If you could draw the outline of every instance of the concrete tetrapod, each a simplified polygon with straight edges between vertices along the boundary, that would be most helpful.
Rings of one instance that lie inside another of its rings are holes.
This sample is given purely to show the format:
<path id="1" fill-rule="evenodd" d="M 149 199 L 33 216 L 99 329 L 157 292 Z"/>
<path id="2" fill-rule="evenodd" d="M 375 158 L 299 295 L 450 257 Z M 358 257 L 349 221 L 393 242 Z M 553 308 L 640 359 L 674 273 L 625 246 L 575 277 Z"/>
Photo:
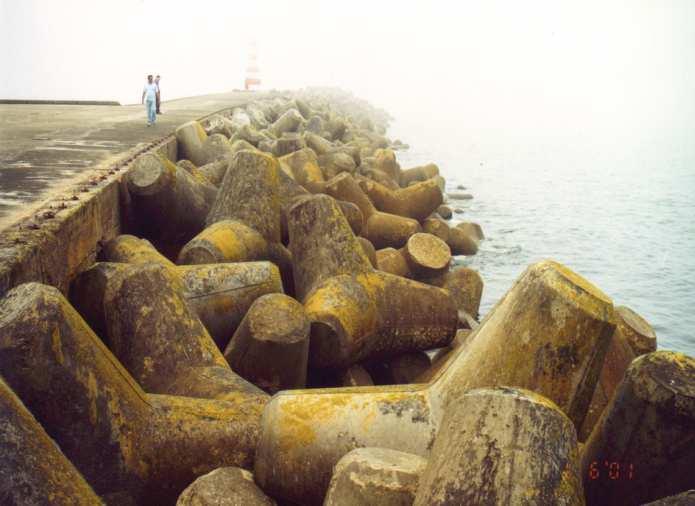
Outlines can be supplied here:
<path id="1" fill-rule="evenodd" d="M 280 198 L 278 194 L 279 180 L 279 163 L 274 157 L 255 151 L 241 151 L 236 153 L 221 185 L 218 196 L 207 217 L 206 223 L 208 226 L 223 220 L 238 220 L 254 229 L 267 240 L 276 242 L 280 242 Z"/>
<path id="2" fill-rule="evenodd" d="M 406 278 L 412 278 L 412 273 L 406 259 L 401 250 L 389 247 L 381 249 L 375 252 L 376 258 L 376 268 L 381 271 Z"/>
<path id="3" fill-rule="evenodd" d="M 216 187 L 219 187 L 231 162 L 229 159 L 224 159 L 212 162 L 199 167 L 198 168 L 198 172 L 200 173 Z"/>
<path id="4" fill-rule="evenodd" d="M 356 172 L 356 164 L 353 157 L 346 153 L 339 151 L 334 151 L 318 156 L 318 162 L 325 179 L 330 179 L 343 172 L 352 173 Z"/>
<path id="5" fill-rule="evenodd" d="M 289 109 L 280 116 L 273 124 L 268 127 L 268 130 L 276 137 L 280 137 L 283 133 L 290 132 L 295 132 L 300 125 L 304 123 L 304 119 L 296 109 Z"/>
<path id="6" fill-rule="evenodd" d="M 65 505 L 81 505 L 88 506 L 104 504 L 79 472 L 60 450 L 54 442 L 1 377 L 0 378 L 0 503 L 10 505 L 40 504 Z"/>
<path id="7" fill-rule="evenodd" d="M 256 260 L 269 260 L 277 264 L 287 285 L 291 285 L 291 259 L 289 253 L 281 243 L 281 205 L 279 193 L 280 177 L 279 164 L 274 157 L 255 151 L 240 151 L 235 155 L 222 183 L 216 200 L 211 209 L 206 221 L 208 227 L 186 244 L 180 252 L 177 263 L 182 264 L 195 264 L 225 262 L 240 262 Z"/>
<path id="8" fill-rule="evenodd" d="M 693 472 L 695 465 L 695 359 L 680 353 L 665 351 L 657 351 L 639 357 L 632 362 L 625 376 L 588 440 L 582 453 L 582 468 L 587 505 L 623 504 L 627 506 L 638 505 L 693 488 Z"/>
<path id="9" fill-rule="evenodd" d="M 433 216 L 426 218 L 422 223 L 423 232 L 432 234 L 438 237 L 445 242 L 447 242 L 449 238 L 450 232 L 450 228 L 448 224 L 442 218 L 442 216 L 433 215 Z"/>
<path id="10" fill-rule="evenodd" d="M 215 133 L 208 136 L 207 140 L 203 144 L 200 156 L 201 166 L 217 161 L 231 158 L 235 152 L 233 147 L 228 138 L 224 135 L 220 133 Z"/>
<path id="11" fill-rule="evenodd" d="M 286 389 L 302 388 L 306 386 L 310 323 L 305 314 L 304 309 L 296 300 L 283 294 L 268 294 L 257 299 L 244 317 L 225 351 L 225 357 L 234 371 L 261 388 L 271 393 Z"/>
<path id="12" fill-rule="evenodd" d="M 641 506 L 691 506 L 695 505 L 695 488 L 690 490 L 676 495 L 666 497 L 647 504 Z"/>
<path id="13" fill-rule="evenodd" d="M 552 261 L 544 261 L 529 267 L 465 342 L 465 346 L 459 346 L 428 385 L 287 391 L 276 394 L 265 409 L 262 422 L 262 434 L 256 454 L 255 475 L 262 487 L 275 496 L 312 504 L 320 503 L 328 486 L 332 468 L 343 455 L 354 448 L 371 446 L 394 449 L 428 457 L 443 413 L 449 404 L 471 388 L 510 385 L 533 390 L 551 399 L 578 425 L 583 417 L 597 379 L 604 353 L 614 328 L 612 303 L 602 292 L 570 270 Z"/>
<path id="14" fill-rule="evenodd" d="M 584 505 L 579 466 L 576 433 L 572 423 L 558 407 L 546 398 L 529 391 L 504 387 L 479 389 L 468 392 L 449 406 L 442 421 L 426 469 L 422 475 L 414 506 L 463 505 L 477 506 L 510 505 Z"/>
<path id="15" fill-rule="evenodd" d="M 399 184 L 391 178 L 388 174 L 381 170 L 373 168 L 368 168 L 364 167 L 360 167 L 360 173 L 367 177 L 371 180 L 376 182 L 391 190 L 396 190 L 400 189 Z M 370 160 L 366 159 L 365 164 Z"/>
<path id="16" fill-rule="evenodd" d="M 128 234 L 122 234 L 104 243 L 98 257 L 99 260 L 107 262 L 128 263 L 138 264 L 147 263 L 157 263 L 166 267 L 172 270 L 176 270 L 176 265 L 159 252 L 150 241 Z"/>
<path id="17" fill-rule="evenodd" d="M 261 129 L 269 127 L 268 119 L 264 111 L 263 107 L 256 103 L 249 103 L 246 107 L 246 112 L 250 119 L 252 124 L 257 128 Z"/>
<path id="18" fill-rule="evenodd" d="M 474 333 L 474 337 L 466 348 L 466 353 L 443 373 L 440 383 L 448 385 L 443 394 L 446 404 L 448 397 L 455 397 L 472 388 L 505 385 L 529 389 L 547 397 L 557 404 L 577 427 L 581 426 L 590 402 L 615 325 L 612 300 L 588 281 L 561 264 L 550 260 L 545 260 L 530 266 L 519 278 L 508 293 L 500 300 Z M 474 370 L 474 376 L 465 377 Z"/>
<path id="19" fill-rule="evenodd" d="M 447 241 L 446 241 L 450 248 L 453 255 L 464 255 L 468 256 L 475 255 L 478 250 L 478 244 L 477 240 L 470 236 L 467 231 L 456 227 L 449 228 L 449 233 Z"/>
<path id="20" fill-rule="evenodd" d="M 201 153 L 203 144 L 208 138 L 207 134 L 198 121 L 189 121 L 176 128 L 175 135 L 177 141 L 178 153 L 178 159 L 189 159 L 194 165 L 199 166 L 204 165 Z"/>
<path id="21" fill-rule="evenodd" d="M 217 191 L 211 183 L 197 179 L 183 168 L 175 165 L 160 154 L 148 153 L 137 158 L 133 169 L 127 175 L 127 188 L 137 211 L 137 219 L 138 225 L 143 234 L 151 238 L 171 243 L 187 241 L 201 230 L 205 224 L 205 219 L 215 198 Z"/>
<path id="22" fill-rule="evenodd" d="M 423 350 L 446 345 L 454 336 L 456 325 L 455 309 L 449 295 L 440 289 L 374 270 L 334 199 L 324 195 L 317 195 L 299 200 L 289 211 L 290 248 L 294 259 L 294 277 L 298 294 L 312 323 L 310 362 L 316 368 L 347 367 L 359 361 L 398 354 L 408 351 Z"/>
<path id="23" fill-rule="evenodd" d="M 178 149 L 178 159 L 188 159 L 195 165 L 199 167 L 223 158 L 229 158 L 233 153 L 232 147 L 227 138 L 221 134 L 213 134 L 208 136 L 198 121 L 193 120 L 185 123 L 176 128 L 175 133 Z"/>
<path id="24" fill-rule="evenodd" d="M 226 263 L 182 266 L 178 266 L 177 270 L 183 284 L 183 296 L 206 328 L 219 348 L 224 349 L 254 301 L 263 295 L 283 292 L 283 285 L 278 267 L 270 261 L 255 262 Z"/>
<path id="25" fill-rule="evenodd" d="M 247 470 L 235 467 L 226 467 L 217 469 L 196 479 L 192 484 L 187 487 L 177 500 L 176 506 L 273 506 L 277 503 L 265 495 L 254 482 L 252 474 Z"/>
<path id="26" fill-rule="evenodd" d="M 371 241 L 375 248 L 379 249 L 387 247 L 399 248 L 404 246 L 410 236 L 422 230 L 420 224 L 414 219 L 381 212 L 377 210 L 351 174 L 347 173 L 341 173 L 326 182 L 325 191 L 334 198 L 354 203 L 360 208 L 365 220 L 362 235 Z"/>
<path id="27" fill-rule="evenodd" d="M 442 205 L 437 208 L 436 212 L 439 216 L 445 220 L 449 220 L 453 217 L 453 212 L 451 208 L 447 205 Z"/>
<path id="28" fill-rule="evenodd" d="M 305 141 L 308 147 L 312 149 L 318 156 L 326 154 L 333 151 L 335 149 L 335 145 L 330 141 L 319 135 L 309 131 L 304 134 Z"/>
<path id="29" fill-rule="evenodd" d="M 306 144 L 302 136 L 296 133 L 285 133 L 275 141 L 273 152 L 275 156 L 279 157 L 284 156 L 302 149 L 306 148 Z"/>
<path id="30" fill-rule="evenodd" d="M 318 164 L 316 153 L 307 147 L 279 158 L 278 160 L 282 169 L 286 172 L 301 185 L 309 191 L 313 192 L 323 188 L 324 179 L 323 174 Z"/>
<path id="31" fill-rule="evenodd" d="M 259 132 L 249 125 L 244 125 L 234 132 L 230 137 L 230 141 L 232 144 L 238 140 L 242 140 L 246 141 L 255 147 L 264 141 L 270 140 L 269 135 L 265 132 Z"/>
<path id="32" fill-rule="evenodd" d="M 186 398 L 146 394 L 79 316 L 57 289 L 36 283 L 28 283 L 12 289 L 0 303 L 0 374 L 100 496 L 123 494 L 132 497 L 135 503 L 162 504 L 174 502 L 179 493 L 198 475 L 222 466 L 250 467 L 257 443 L 261 412 L 266 401 L 264 396 L 239 393 L 228 401 Z"/>
<path id="33" fill-rule="evenodd" d="M 409 183 L 419 181 L 424 181 L 439 175 L 439 169 L 437 165 L 433 163 L 430 163 L 425 165 L 403 170 L 401 171 L 399 181 L 401 187 L 407 187 Z"/>
<path id="34" fill-rule="evenodd" d="M 448 291 L 454 300 L 458 309 L 463 311 L 477 319 L 479 314 L 479 310 L 484 284 L 482 278 L 478 272 L 472 269 L 464 267 L 456 267 L 451 270 L 422 279 L 422 281 L 442 288 Z"/>
<path id="35" fill-rule="evenodd" d="M 193 238 L 181 249 L 177 261 L 179 265 L 190 265 L 223 262 L 240 262 L 269 259 L 270 253 L 270 243 L 263 236 L 251 227 L 238 220 L 222 220 L 207 227 Z"/>
<path id="36" fill-rule="evenodd" d="M 374 384 L 373 380 L 368 372 L 360 365 L 356 364 L 345 370 L 340 379 L 340 385 L 348 387 L 361 386 L 373 386 Z"/>
<path id="37" fill-rule="evenodd" d="M 404 247 L 399 250 L 391 248 L 386 248 L 376 252 L 377 264 L 379 270 L 400 276 L 416 279 L 429 282 L 429 278 L 444 275 L 448 268 L 451 258 L 451 251 L 446 243 L 434 235 L 427 233 L 418 232 L 411 236 Z"/>
<path id="38" fill-rule="evenodd" d="M 478 223 L 470 222 L 461 222 L 456 225 L 456 227 L 462 230 L 470 237 L 477 241 L 485 239 L 483 231 L 481 227 Z"/>
<path id="39" fill-rule="evenodd" d="M 181 280 L 160 265 L 154 264 L 126 265 L 107 281 L 103 301 L 105 312 L 106 340 L 109 348 L 146 392 L 194 397 L 225 399 L 241 392 L 265 397 L 259 389 L 234 373 L 230 368 L 219 349 L 185 300 Z"/>
<path id="40" fill-rule="evenodd" d="M 656 351 L 656 337 L 650 325 L 642 318 L 627 307 L 621 306 L 615 308 L 616 322 L 616 328 L 604 360 L 600 375 L 585 419 L 578 434 L 580 441 L 585 441 L 590 434 L 623 378 L 631 362 L 639 355 Z"/>
<path id="41" fill-rule="evenodd" d="M 287 216 L 287 212 L 297 199 L 311 195 L 307 189 L 301 185 L 289 174 L 283 169 L 279 174 L 280 186 L 279 184 L 281 209 L 281 226 L 283 243 L 288 243 Z M 362 213 L 358 206 L 351 202 L 337 200 L 341 210 L 350 224 L 353 231 L 356 235 L 361 232 L 364 220 Z M 323 193 L 323 185 L 321 188 L 317 193 Z"/>
<path id="42" fill-rule="evenodd" d="M 419 221 L 423 220 L 433 213 L 443 202 L 443 194 L 436 182 L 432 180 L 423 181 L 399 190 L 392 190 L 375 181 L 364 178 L 359 181 L 362 188 L 378 210 L 396 215 L 409 217 Z"/>
<path id="43" fill-rule="evenodd" d="M 364 252 L 369 260 L 372 267 L 377 268 L 377 260 L 376 251 L 372 243 L 367 239 L 363 237 L 359 236 L 357 238 L 360 243 L 362 247 Z"/>
<path id="44" fill-rule="evenodd" d="M 409 238 L 402 251 L 412 271 L 417 278 L 420 275 L 430 275 L 441 272 L 448 269 L 451 258 L 450 250 L 445 242 L 433 235 L 425 233 L 416 233 Z"/>
<path id="45" fill-rule="evenodd" d="M 430 369 L 431 361 L 427 353 L 423 351 L 416 351 L 402 354 L 375 362 L 363 364 L 373 379 L 373 384 L 380 385 L 409 384 L 418 382 L 416 379 Z"/>
<path id="46" fill-rule="evenodd" d="M 390 176 L 395 181 L 400 181 L 401 169 L 399 164 L 396 159 L 395 152 L 391 149 L 386 148 L 382 149 L 377 149 L 374 154 L 374 160 L 375 168 L 384 172 Z"/>
<path id="47" fill-rule="evenodd" d="M 616 307 L 617 321 L 617 327 L 620 331 L 636 356 L 656 351 L 657 343 L 656 335 L 652 327 L 647 321 L 634 311 L 627 307 L 623 306 Z"/>
<path id="48" fill-rule="evenodd" d="M 336 464 L 324 506 L 363 506 L 368 505 L 391 506 L 411 506 L 417 492 L 420 476 L 425 470 L 427 463 L 422 457 L 394 450 L 378 448 L 359 448 L 348 453 Z"/>
<path id="49" fill-rule="evenodd" d="M 253 302 L 260 296 L 270 293 L 282 293 L 283 287 L 278 268 L 270 262 L 257 262 L 221 263 L 177 266 L 163 256 L 146 240 L 122 234 L 105 244 L 101 257 L 106 261 L 137 264 L 156 263 L 165 267 L 173 274 L 180 277 L 183 284 L 183 294 L 188 304 L 196 313 L 220 349 L 224 348 Z M 110 268 L 106 263 L 99 263 L 78 276 L 72 285 L 70 298 L 100 337 L 105 335 L 103 321 L 103 293 Z"/>
<path id="50" fill-rule="evenodd" d="M 211 201 L 214 201 L 217 189 L 216 190 L 217 185 L 207 178 L 207 176 L 195 166 L 191 161 L 183 159 L 176 162 L 176 166 L 184 169 L 190 174 L 199 182 L 209 188 L 212 186 Z M 225 163 L 229 163 L 226 160 Z"/>

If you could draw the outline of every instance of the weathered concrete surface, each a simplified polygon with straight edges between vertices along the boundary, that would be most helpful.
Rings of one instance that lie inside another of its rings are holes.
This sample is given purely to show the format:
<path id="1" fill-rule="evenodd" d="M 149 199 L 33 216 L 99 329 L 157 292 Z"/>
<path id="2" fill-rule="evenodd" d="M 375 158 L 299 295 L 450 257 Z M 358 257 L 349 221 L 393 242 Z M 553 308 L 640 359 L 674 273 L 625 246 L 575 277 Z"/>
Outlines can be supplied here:
<path id="1" fill-rule="evenodd" d="M 365 506 L 369 505 L 392 506 L 410 506 L 414 500 L 420 477 L 427 465 L 426 459 L 416 455 L 389 449 L 377 448 L 359 448 L 348 453 L 336 464 L 324 506 Z"/>
<path id="2" fill-rule="evenodd" d="M 45 504 L 50 497 L 50 504 L 84 506 L 103 504 L 82 476 L 0 376 L 0 476 L 0 503 L 10 505 L 32 505 Z"/>
<path id="3" fill-rule="evenodd" d="M 116 162 L 124 153 L 141 144 L 148 143 L 170 134 L 177 126 L 187 121 L 208 115 L 219 110 L 244 104 L 260 96 L 255 93 L 234 92 L 166 101 L 162 105 L 163 115 L 158 115 L 155 127 L 147 127 L 144 105 L 117 106 L 0 104 L 0 207 L 0 229 L 17 219 L 45 198 L 52 192 L 65 189 L 86 173 L 97 167 L 106 167 Z"/>
<path id="4" fill-rule="evenodd" d="M 504 387 L 473 390 L 460 397 L 445 414 L 414 502 L 414 506 L 482 505 L 551 505 L 584 506 L 582 483 L 579 472 L 576 432 L 571 421 L 552 401 L 529 391 Z"/>
<path id="5" fill-rule="evenodd" d="M 580 423 L 593 391 L 605 350 L 614 328 L 612 301 L 590 283 L 560 264 L 546 260 L 530 266 L 472 334 L 458 345 L 432 378 L 428 385 L 294 390 L 277 393 L 265 407 L 254 466 L 256 480 L 269 494 L 305 504 L 321 504 L 328 488 L 333 468 L 342 456 L 355 448 L 370 446 L 395 449 L 428 458 L 444 412 L 466 392 L 475 388 L 510 385 L 535 391 L 555 402 L 576 424 Z"/>
<path id="6" fill-rule="evenodd" d="M 253 476 L 249 471 L 236 467 L 224 467 L 215 470 L 198 478 L 188 487 L 184 491 L 178 499 L 177 506 L 272 506 L 277 503 L 268 497 L 254 483 Z"/>
<path id="7" fill-rule="evenodd" d="M 123 494 L 124 499 L 113 504 L 130 504 L 129 498 L 137 504 L 172 504 L 181 491 L 198 476 L 219 467 L 230 466 L 250 467 L 257 442 L 260 418 L 265 400 L 244 394 L 225 401 L 146 394 L 56 289 L 35 283 L 29 283 L 12 289 L 0 303 L 0 374 L 51 437 L 99 495 Z"/>
<path id="8" fill-rule="evenodd" d="M 674 496 L 669 496 L 647 504 L 642 505 L 644 506 L 691 506 L 695 505 L 695 489 L 693 489 Z"/>
<path id="9" fill-rule="evenodd" d="M 11 105 L 0 105 L 0 202 L 0 254 L 0 295 L 22 282 L 36 281 L 55 286 L 65 293 L 71 278 L 78 272 L 92 263 L 100 243 L 118 235 L 128 216 L 121 213 L 129 207 L 119 200 L 119 188 L 123 174 L 127 172 L 135 156 L 148 151 L 157 151 L 176 161 L 177 145 L 171 132 L 179 123 L 260 98 L 258 94 L 231 93 L 183 99 L 166 104 L 156 127 L 145 127 L 143 107 Z"/>
<path id="10" fill-rule="evenodd" d="M 695 451 L 695 359 L 677 352 L 657 351 L 639 357 L 632 362 L 623 379 L 583 448 L 581 463 L 587 506 L 606 506 L 616 504 L 628 506 L 639 505 L 691 489 L 694 483 Z"/>

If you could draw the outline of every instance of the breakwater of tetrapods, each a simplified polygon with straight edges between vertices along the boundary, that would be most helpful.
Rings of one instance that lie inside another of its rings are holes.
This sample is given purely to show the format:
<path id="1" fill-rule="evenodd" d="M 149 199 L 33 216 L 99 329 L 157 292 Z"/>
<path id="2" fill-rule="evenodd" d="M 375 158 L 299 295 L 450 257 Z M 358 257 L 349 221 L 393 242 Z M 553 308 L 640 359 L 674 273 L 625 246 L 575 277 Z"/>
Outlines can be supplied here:
<path id="1" fill-rule="evenodd" d="M 419 167 L 400 167 L 397 153 L 408 146 L 387 137 L 388 114 L 337 90 L 308 90 L 273 96 L 180 125 L 172 135 L 140 148 L 96 180 L 79 201 L 43 211 L 42 220 L 7 230 L 0 239 L 0 402 L 0 498 L 12 504 L 498 504 L 641 504 L 678 494 L 687 501 L 695 462 L 695 360 L 683 354 L 656 350 L 656 337 L 648 322 L 573 271 L 550 259 L 529 266 L 485 317 L 478 315 L 485 274 L 452 264 L 452 256 L 476 254 L 485 227 L 468 221 L 451 227 L 448 200 L 468 195 L 447 195 L 436 161 Z"/>

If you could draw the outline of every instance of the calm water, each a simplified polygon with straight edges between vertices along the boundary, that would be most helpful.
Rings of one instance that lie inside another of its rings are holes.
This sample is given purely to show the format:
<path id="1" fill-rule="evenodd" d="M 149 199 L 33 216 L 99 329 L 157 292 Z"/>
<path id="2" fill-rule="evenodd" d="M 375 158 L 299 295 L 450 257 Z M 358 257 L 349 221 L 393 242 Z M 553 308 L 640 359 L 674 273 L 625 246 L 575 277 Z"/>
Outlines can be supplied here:
<path id="1" fill-rule="evenodd" d="M 397 153 L 403 168 L 431 161 L 437 162 L 447 180 L 447 189 L 452 191 L 461 183 L 475 196 L 473 200 L 449 203 L 465 211 L 453 218 L 481 223 L 487 237 L 476 257 L 461 257 L 462 263 L 480 270 L 485 282 L 481 312 L 485 313 L 506 291 L 527 265 L 543 258 L 558 260 L 587 278 L 612 297 L 616 305 L 627 305 L 647 319 L 656 331 L 660 348 L 682 351 L 695 357 L 695 152 L 684 137 L 642 140 L 577 138 L 563 139 L 555 134 L 521 139 L 512 135 L 462 131 L 443 137 L 429 135 L 419 128 L 394 122 L 390 135 L 410 143 L 412 149 Z"/>

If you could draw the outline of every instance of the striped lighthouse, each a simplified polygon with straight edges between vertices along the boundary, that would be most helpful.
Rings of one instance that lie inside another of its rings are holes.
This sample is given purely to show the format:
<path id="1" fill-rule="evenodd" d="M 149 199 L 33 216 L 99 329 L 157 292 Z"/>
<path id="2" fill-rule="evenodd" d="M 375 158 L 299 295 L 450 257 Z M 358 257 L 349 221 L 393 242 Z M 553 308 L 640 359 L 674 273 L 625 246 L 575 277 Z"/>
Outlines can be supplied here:
<path id="1" fill-rule="evenodd" d="M 258 62 L 258 56 L 257 45 L 255 41 L 252 41 L 250 45 L 249 52 L 248 61 L 246 69 L 246 74 L 244 88 L 248 91 L 254 90 L 259 88 L 261 84 L 260 73 Z"/>

